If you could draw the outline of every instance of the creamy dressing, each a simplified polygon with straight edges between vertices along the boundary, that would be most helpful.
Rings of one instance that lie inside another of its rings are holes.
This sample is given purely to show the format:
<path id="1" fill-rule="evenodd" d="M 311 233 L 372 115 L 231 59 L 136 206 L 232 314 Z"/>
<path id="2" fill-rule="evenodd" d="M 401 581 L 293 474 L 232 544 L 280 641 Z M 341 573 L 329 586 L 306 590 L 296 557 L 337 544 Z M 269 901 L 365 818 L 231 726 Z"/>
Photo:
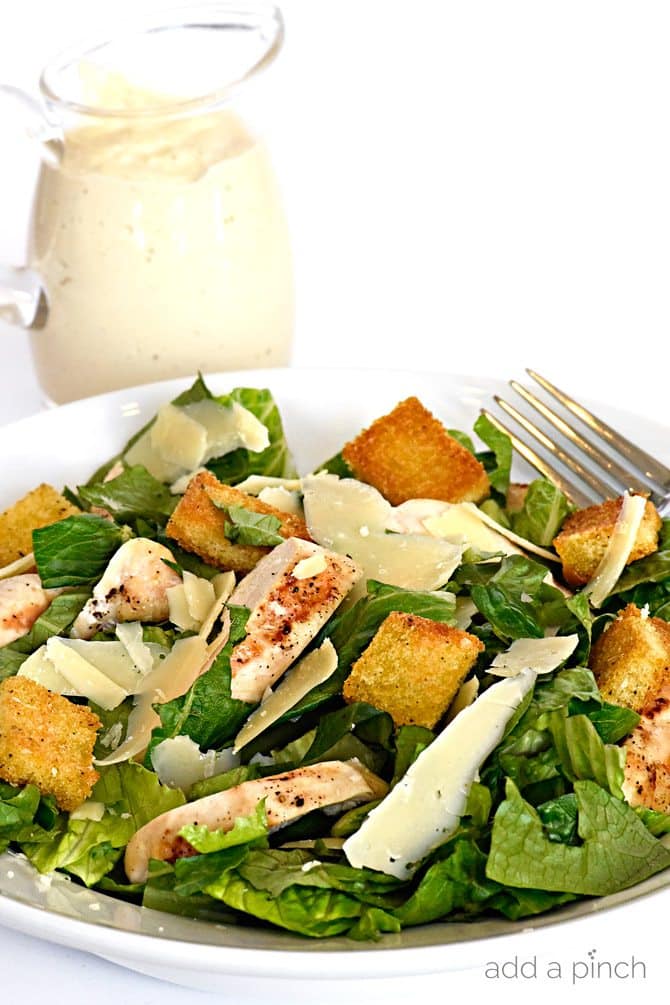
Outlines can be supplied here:
<path id="1" fill-rule="evenodd" d="M 32 346 L 40 382 L 53 401 L 61 402 L 113 388 L 209 370 L 281 365 L 288 361 L 293 325 L 292 265 L 285 219 L 267 150 L 228 109 L 177 119 L 150 116 L 145 119 L 100 118 L 66 132 L 64 157 L 58 166 L 43 165 L 38 184 L 32 232 L 31 261 L 44 282 L 49 308 L 46 327 L 32 333 Z M 114 78 L 108 81 L 103 107 L 138 107 L 143 95 Z M 145 93 L 146 105 L 156 105 L 155 96 Z"/>

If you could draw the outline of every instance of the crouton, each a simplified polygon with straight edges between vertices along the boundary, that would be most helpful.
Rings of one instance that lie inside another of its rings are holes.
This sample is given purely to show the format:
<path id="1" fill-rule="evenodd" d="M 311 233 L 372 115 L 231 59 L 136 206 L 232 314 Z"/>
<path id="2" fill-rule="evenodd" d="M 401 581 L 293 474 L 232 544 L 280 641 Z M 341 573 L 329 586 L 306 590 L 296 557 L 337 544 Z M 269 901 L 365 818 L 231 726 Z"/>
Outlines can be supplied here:
<path id="1" fill-rule="evenodd" d="M 81 511 L 73 505 L 51 486 L 47 484 L 41 484 L 0 514 L 0 567 L 8 565 L 32 552 L 32 530 L 54 523 Z"/>
<path id="2" fill-rule="evenodd" d="M 228 521 L 227 513 L 220 506 L 241 506 L 256 513 L 272 515 L 282 522 L 277 533 L 286 538 L 295 537 L 310 540 L 307 528 L 303 520 L 297 516 L 278 510 L 254 497 L 218 481 L 212 473 L 203 471 L 192 478 L 184 495 L 175 509 L 166 527 L 167 535 L 188 551 L 195 553 L 208 563 L 223 570 L 249 572 L 271 549 L 267 547 L 245 545 L 232 542 L 225 536 L 225 526 Z"/>
<path id="3" fill-rule="evenodd" d="M 567 517 L 560 532 L 553 540 L 553 544 L 561 559 L 564 578 L 569 585 L 580 585 L 590 581 L 604 555 L 613 532 L 623 501 L 621 497 L 579 510 Z M 657 550 L 659 531 L 662 525 L 661 519 L 652 503 L 647 501 L 642 521 L 626 565 Z"/>
<path id="4" fill-rule="evenodd" d="M 639 712 L 644 708 L 648 701 L 660 691 L 664 682 L 670 678 L 670 624 L 662 619 L 650 617 L 633 604 L 629 604 L 605 630 L 592 648 L 589 663 L 604 698 L 616 704 L 623 705 Z"/>
<path id="5" fill-rule="evenodd" d="M 12 677 L 0 684 L 0 778 L 14 785 L 34 784 L 45 795 L 52 795 L 61 809 L 72 811 L 87 798 L 99 776 L 92 764 L 93 749 L 100 720 L 88 707 L 76 705 L 26 677 Z"/>
<path id="6" fill-rule="evenodd" d="M 366 702 L 390 714 L 396 726 L 415 723 L 432 729 L 443 716 L 484 646 L 476 637 L 453 627 L 418 616 L 394 611 L 383 622 L 369 645 L 354 665 L 344 685 L 343 696 L 347 702 Z"/>
<path id="7" fill-rule="evenodd" d="M 455 503 L 465 501 L 477 502 L 489 494 L 489 480 L 483 465 L 464 447 L 448 433 L 444 426 L 413 396 L 397 404 L 389 414 L 378 419 L 343 448 L 342 456 L 357 478 L 374 486 L 395 506 L 411 498 L 430 498 Z"/>

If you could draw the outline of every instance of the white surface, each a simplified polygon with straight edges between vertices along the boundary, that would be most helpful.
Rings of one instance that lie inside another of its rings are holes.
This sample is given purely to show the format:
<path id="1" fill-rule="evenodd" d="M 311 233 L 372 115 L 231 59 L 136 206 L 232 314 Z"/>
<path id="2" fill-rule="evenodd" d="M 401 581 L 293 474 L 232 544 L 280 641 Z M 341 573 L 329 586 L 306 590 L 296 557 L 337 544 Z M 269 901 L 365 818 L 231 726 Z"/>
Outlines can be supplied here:
<path id="1" fill-rule="evenodd" d="M 542 369 L 575 393 L 611 400 L 663 421 L 667 391 L 666 338 L 670 325 L 667 285 L 670 268 L 670 144 L 667 124 L 669 7 L 663 2 L 632 4 L 614 0 L 567 0 L 563 3 L 432 0 L 286 0 L 287 44 L 269 96 L 270 138 L 286 195 L 296 258 L 299 327 L 294 361 L 301 365 L 390 365 L 519 376 L 525 364 Z M 115 968 L 93 958 L 2 931 L 3 990 L 27 1003 L 70 1001 L 74 984 L 84 1001 L 157 1003 L 225 1000 L 178 989 Z M 31 86 L 45 57 L 100 19 L 101 5 L 76 0 L 25 0 L 3 6 L 0 16 L 0 68 L 5 81 Z M 583 958 L 592 947 L 603 957 L 634 953 L 650 962 L 646 982 L 634 982 L 638 991 L 659 989 L 663 980 L 664 924 L 640 904 L 621 927 L 613 917 L 592 922 L 591 946 L 585 936 L 557 938 L 556 959 Z M 0 261 L 21 259 L 32 167 L 28 151 L 3 134 L 0 164 Z M 0 374 L 0 422 L 35 412 L 40 402 L 23 336 L 3 334 Z M 486 980 L 478 973 L 470 979 L 449 978 L 449 991 L 464 986 L 519 1000 L 542 988 L 543 995 L 631 995 L 631 981 L 584 981 L 573 990 L 565 980 Z M 116 11 L 156 8 L 154 0 L 116 0 Z M 418 990 L 427 1001 L 444 999 L 441 979 Z"/>

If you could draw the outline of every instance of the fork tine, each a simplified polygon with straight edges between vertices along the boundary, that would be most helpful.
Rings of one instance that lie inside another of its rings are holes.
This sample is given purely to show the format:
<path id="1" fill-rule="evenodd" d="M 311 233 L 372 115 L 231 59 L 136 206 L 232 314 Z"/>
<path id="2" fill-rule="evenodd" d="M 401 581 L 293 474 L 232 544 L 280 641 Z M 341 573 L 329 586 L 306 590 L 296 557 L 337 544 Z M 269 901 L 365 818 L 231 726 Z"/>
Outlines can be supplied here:
<path id="1" fill-rule="evenodd" d="M 527 389 L 516 381 L 512 380 L 509 385 L 518 394 L 532 407 L 589 457 L 600 467 L 605 469 L 608 477 L 612 479 L 619 491 L 629 490 L 634 493 L 647 494 L 650 484 L 636 481 L 631 472 L 603 452 L 594 444 L 570 426 L 554 411 Z M 649 478 L 649 483 L 653 483 L 653 488 L 659 488 L 653 480 Z"/>
<path id="2" fill-rule="evenodd" d="M 623 436 L 546 379 L 531 369 L 527 369 L 527 373 L 547 392 L 633 464 L 658 486 L 662 493 L 667 493 L 670 488 L 670 469 Z"/>
<path id="3" fill-rule="evenodd" d="M 569 468 L 591 487 L 601 499 L 612 498 L 617 494 L 613 488 L 593 472 L 586 468 L 577 460 L 555 443 L 541 430 L 537 426 L 510 404 L 498 396 L 493 396 L 496 403 L 532 436 L 541 443 L 544 448 Z"/>
<path id="4" fill-rule="evenodd" d="M 571 481 L 567 479 L 523 441 L 494 415 L 485 409 L 481 411 L 497 429 L 509 436 L 515 449 L 542 475 L 551 481 L 578 507 L 591 506 L 596 499 L 586 493 Z"/>

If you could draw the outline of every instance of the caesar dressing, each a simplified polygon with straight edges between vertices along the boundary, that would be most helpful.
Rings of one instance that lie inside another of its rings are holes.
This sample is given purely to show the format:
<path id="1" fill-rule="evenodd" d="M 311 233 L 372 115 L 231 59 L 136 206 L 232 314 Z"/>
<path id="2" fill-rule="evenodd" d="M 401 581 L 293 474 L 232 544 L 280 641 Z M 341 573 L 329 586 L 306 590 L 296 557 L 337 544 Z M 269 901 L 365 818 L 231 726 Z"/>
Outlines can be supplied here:
<path id="1" fill-rule="evenodd" d="M 181 375 L 194 371 L 281 365 L 288 361 L 293 322 L 292 271 L 286 224 L 267 151 L 231 110 L 221 109 L 179 118 L 157 115 L 89 119 L 65 133 L 64 154 L 59 164 L 42 166 L 34 212 L 31 263 L 44 280 L 49 309 L 45 328 L 32 333 L 32 347 L 41 384 L 53 401 L 61 402 L 113 388 Z M 97 106 L 130 109 L 156 107 L 156 95 L 133 88 L 118 75 L 95 81 Z M 174 99 L 162 98 L 166 110 Z"/>

